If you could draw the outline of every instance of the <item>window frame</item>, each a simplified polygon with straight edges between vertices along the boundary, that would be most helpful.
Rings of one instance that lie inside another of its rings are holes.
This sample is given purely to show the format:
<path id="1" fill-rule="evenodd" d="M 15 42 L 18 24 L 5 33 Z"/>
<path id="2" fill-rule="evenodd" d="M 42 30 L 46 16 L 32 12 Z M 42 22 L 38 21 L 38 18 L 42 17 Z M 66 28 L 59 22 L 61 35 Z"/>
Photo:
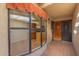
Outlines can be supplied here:
<path id="1" fill-rule="evenodd" d="M 13 56 L 9 53 L 11 53 L 10 48 L 11 50 L 10 46 L 11 48 L 10 41 L 11 43 L 10 38 L 10 29 L 21 29 L 25 30 L 28 29 L 29 31 L 29 53 L 20 55 L 20 56 L 24 56 L 32 53 L 32 45 L 31 47 L 32 42 L 31 44 L 32 34 L 31 35 L 32 31 L 32 25 L 31 27 L 32 21 L 32 17 L 31 19 L 32 14 L 35 14 L 33 13 L 28 13 L 29 15 L 29 28 L 16 28 L 18 27 L 14 28 L 10 28 L 10 10 L 12 9 L 8 9 L 8 55 L 11 56 Z M 40 35 L 41 38 L 40 43 L 40 47 L 41 49 L 44 45 L 42 45 L 42 21 L 44 21 L 43 18 L 39 18 L 40 20 L 40 27 L 41 25 L 40 30 L 41 28 Z M 45 19 L 46 23 L 45 36 L 45 43 L 46 45 L 47 39 L 47 21 Z M 33 51 L 35 51 L 39 49 L 39 48 L 35 50 Z M 37 17 L 39 16 L 34 15 Z M 17 11 L 18 11 L 18 10 L 17 9 Z"/>

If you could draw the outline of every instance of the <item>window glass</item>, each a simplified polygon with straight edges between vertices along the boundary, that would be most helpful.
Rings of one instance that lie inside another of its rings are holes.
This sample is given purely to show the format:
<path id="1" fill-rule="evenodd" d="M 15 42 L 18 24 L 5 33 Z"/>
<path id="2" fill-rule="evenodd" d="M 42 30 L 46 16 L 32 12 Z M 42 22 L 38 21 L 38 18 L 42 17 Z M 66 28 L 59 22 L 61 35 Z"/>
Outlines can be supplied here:
<path id="1" fill-rule="evenodd" d="M 32 46 L 32 50 L 34 50 L 40 47 L 41 34 L 41 23 L 40 25 L 41 20 L 35 17 L 33 17 L 34 19 L 33 18 L 31 22 L 33 23 L 31 23 L 32 29 L 31 28 L 32 32 L 31 34 L 32 36 L 32 40 L 31 38 Z"/>
<path id="2" fill-rule="evenodd" d="M 46 41 L 46 21 L 42 20 L 42 45 L 44 45 Z"/>
<path id="3" fill-rule="evenodd" d="M 10 24 L 9 22 L 10 27 L 9 25 L 10 34 L 9 32 L 10 36 L 9 35 L 10 39 L 10 55 L 14 56 L 17 55 L 21 55 L 30 53 L 32 51 L 36 50 L 41 47 L 41 46 L 45 44 L 46 40 L 46 21 L 45 21 L 41 19 L 37 16 L 35 15 L 31 15 L 31 19 L 30 16 L 28 13 L 24 13 L 17 10 L 9 10 L 9 18 Z"/>
<path id="4" fill-rule="evenodd" d="M 10 55 L 20 55 L 24 54 L 29 53 L 29 19 L 28 15 L 26 15 L 20 12 L 12 10 L 8 10 L 11 12 L 9 12 L 10 20 Z M 28 14 L 27 12 L 26 14 Z"/>

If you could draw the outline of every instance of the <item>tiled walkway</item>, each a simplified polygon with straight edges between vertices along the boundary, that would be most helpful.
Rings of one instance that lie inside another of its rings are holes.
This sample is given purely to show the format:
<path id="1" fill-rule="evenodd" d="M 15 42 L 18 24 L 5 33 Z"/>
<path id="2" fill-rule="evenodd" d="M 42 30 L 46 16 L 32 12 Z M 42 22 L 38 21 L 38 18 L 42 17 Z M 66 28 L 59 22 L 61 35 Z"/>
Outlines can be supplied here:
<path id="1" fill-rule="evenodd" d="M 63 41 L 53 41 L 47 48 L 44 53 L 43 56 L 76 56 L 76 53 L 73 46 L 71 42 Z"/>

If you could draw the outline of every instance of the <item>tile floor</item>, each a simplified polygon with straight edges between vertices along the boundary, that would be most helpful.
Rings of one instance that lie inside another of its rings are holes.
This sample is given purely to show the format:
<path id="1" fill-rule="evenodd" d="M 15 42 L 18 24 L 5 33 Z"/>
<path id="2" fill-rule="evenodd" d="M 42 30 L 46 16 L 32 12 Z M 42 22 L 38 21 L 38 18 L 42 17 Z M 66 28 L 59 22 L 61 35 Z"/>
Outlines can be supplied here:
<path id="1" fill-rule="evenodd" d="M 53 41 L 47 48 L 43 54 L 43 56 L 76 56 L 76 53 L 74 48 L 72 44 L 72 42 L 62 41 Z"/>

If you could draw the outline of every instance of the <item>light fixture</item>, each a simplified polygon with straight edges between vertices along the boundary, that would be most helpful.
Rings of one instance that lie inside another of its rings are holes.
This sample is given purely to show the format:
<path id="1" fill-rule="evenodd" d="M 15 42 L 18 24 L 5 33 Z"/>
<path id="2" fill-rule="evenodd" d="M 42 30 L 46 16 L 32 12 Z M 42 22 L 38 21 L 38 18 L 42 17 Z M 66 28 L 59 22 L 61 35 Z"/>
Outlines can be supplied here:
<path id="1" fill-rule="evenodd" d="M 79 22 L 76 22 L 75 27 L 78 27 L 79 26 Z"/>
<path id="2" fill-rule="evenodd" d="M 79 12 L 77 15 L 77 19 L 79 16 Z"/>
<path id="3" fill-rule="evenodd" d="M 77 34 L 77 30 L 74 30 L 74 34 Z"/>

